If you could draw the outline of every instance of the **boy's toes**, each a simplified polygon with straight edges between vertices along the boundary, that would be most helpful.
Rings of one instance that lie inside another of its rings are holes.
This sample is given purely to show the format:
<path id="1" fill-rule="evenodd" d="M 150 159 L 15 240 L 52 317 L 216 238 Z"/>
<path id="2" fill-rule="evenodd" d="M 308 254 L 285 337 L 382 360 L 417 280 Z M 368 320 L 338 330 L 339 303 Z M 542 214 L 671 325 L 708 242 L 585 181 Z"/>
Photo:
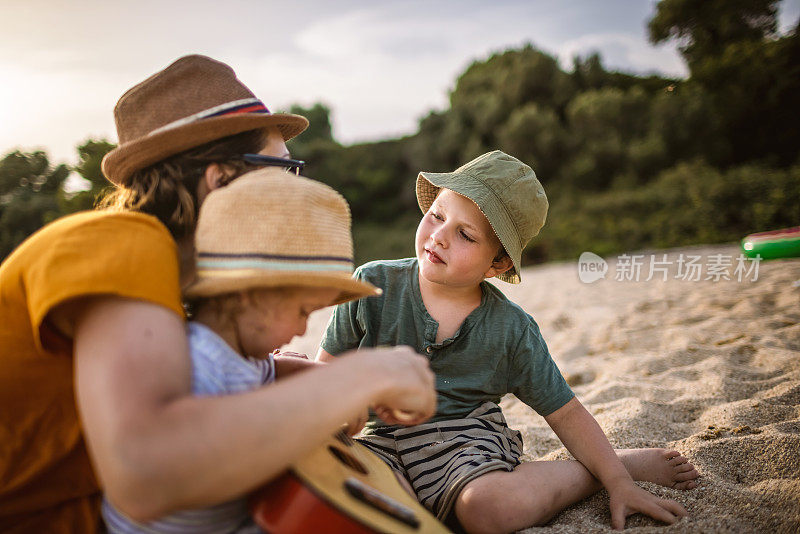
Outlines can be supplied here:
<path id="1" fill-rule="evenodd" d="M 689 481 L 679 482 L 675 483 L 672 487 L 675 489 L 682 490 L 688 490 L 697 487 L 697 483 L 694 479 Z"/>
<path id="2" fill-rule="evenodd" d="M 674 479 L 675 481 L 680 482 L 688 481 L 693 480 L 699 477 L 699 473 L 694 469 L 687 472 L 679 473 L 675 474 Z"/>
<path id="3" fill-rule="evenodd" d="M 693 465 L 687 462 L 686 463 L 675 466 L 674 468 L 676 473 L 682 473 L 692 471 L 695 469 Z"/>
<path id="4" fill-rule="evenodd" d="M 673 466 L 681 465 L 688 462 L 688 459 L 681 455 L 675 451 L 669 451 L 667 454 L 667 461 Z"/>

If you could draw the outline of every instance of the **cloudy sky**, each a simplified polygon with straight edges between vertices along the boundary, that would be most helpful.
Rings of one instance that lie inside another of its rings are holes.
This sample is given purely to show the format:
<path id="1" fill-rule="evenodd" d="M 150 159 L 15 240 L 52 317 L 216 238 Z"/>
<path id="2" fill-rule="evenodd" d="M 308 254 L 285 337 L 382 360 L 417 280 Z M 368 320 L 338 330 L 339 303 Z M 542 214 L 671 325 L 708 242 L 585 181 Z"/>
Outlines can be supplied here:
<path id="1" fill-rule="evenodd" d="M 673 45 L 656 47 L 647 44 L 646 23 L 654 11 L 654 0 L 294 0 L 279 2 L 268 0 L 138 0 L 134 1 L 82 0 L 67 2 L 52 0 L 0 0 L 0 156 L 17 147 L 24 149 L 44 148 L 56 162 L 75 162 L 74 147 L 88 137 L 103 137 L 116 142 L 112 112 L 115 102 L 124 91 L 185 53 L 202 53 L 233 65 L 239 76 L 272 110 L 322 101 L 332 108 L 335 138 L 346 143 L 397 136 L 415 131 L 418 120 L 432 109 L 444 108 L 457 75 L 476 59 L 485 59 L 493 52 L 530 43 L 554 55 L 568 68 L 574 55 L 599 50 L 607 67 L 639 73 L 658 72 L 679 77 L 687 72 Z M 781 27 L 793 26 L 800 14 L 800 0 L 782 0 Z"/>

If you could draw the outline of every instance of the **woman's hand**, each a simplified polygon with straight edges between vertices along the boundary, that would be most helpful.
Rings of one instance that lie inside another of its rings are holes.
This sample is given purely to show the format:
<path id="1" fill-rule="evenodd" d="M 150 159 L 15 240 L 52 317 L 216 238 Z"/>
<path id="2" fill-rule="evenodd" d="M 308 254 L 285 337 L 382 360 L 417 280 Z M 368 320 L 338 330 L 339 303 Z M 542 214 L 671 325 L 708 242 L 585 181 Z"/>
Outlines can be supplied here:
<path id="1" fill-rule="evenodd" d="M 388 408 L 380 406 L 376 406 L 374 409 L 379 418 L 389 425 L 398 425 L 411 426 L 422 423 L 426 419 L 421 419 L 414 413 Z"/>
<path id="2" fill-rule="evenodd" d="M 365 409 L 360 413 L 356 416 L 352 418 L 347 422 L 346 426 L 345 431 L 348 435 L 353 436 L 357 434 L 361 431 L 368 420 L 369 416 L 368 410 Z"/>
<path id="3" fill-rule="evenodd" d="M 361 349 L 345 356 L 340 360 L 352 360 L 361 366 L 371 366 L 375 375 L 382 378 L 381 389 L 372 403 L 380 417 L 389 424 L 415 425 L 425 421 L 435 413 L 436 405 L 436 394 L 434 384 L 435 377 L 430 369 L 428 359 L 418 354 L 407 345 L 387 348 Z"/>

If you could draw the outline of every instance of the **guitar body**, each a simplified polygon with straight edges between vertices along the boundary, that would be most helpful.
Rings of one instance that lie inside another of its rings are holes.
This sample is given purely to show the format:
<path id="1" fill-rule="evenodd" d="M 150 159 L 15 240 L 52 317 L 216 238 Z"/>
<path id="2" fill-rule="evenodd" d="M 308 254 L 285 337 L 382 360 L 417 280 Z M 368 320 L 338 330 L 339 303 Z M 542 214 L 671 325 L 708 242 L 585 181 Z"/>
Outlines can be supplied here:
<path id="1" fill-rule="evenodd" d="M 272 534 L 340 533 L 350 534 L 384 533 L 389 534 L 444 533 L 450 532 L 434 516 L 403 489 L 389 466 L 364 446 L 342 434 L 329 440 L 305 458 L 293 465 L 290 470 L 258 490 L 251 497 L 251 513 L 259 527 Z"/>

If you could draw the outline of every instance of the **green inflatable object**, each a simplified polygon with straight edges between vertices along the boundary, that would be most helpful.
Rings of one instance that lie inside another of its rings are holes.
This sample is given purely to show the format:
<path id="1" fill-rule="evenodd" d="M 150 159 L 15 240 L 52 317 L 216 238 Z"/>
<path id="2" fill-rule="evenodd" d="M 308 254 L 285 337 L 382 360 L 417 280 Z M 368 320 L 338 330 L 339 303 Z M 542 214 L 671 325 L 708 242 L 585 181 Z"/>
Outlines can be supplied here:
<path id="1" fill-rule="evenodd" d="M 800 226 L 789 228 L 766 232 L 751 234 L 745 237 L 741 242 L 741 247 L 745 255 L 751 258 L 758 256 L 765 260 L 774 259 L 800 257 Z"/>

